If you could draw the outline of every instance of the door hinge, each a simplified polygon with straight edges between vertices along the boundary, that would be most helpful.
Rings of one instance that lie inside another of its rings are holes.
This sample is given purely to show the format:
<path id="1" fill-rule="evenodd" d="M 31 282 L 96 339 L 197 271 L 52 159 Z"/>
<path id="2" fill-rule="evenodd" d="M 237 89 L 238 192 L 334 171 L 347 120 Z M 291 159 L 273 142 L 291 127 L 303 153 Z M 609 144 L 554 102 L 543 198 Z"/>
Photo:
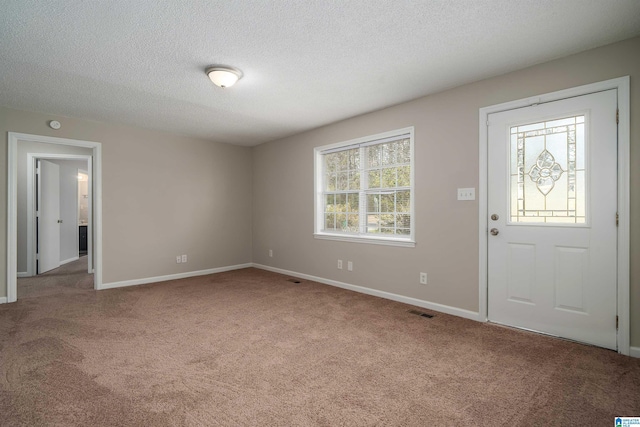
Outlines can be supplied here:
<path id="1" fill-rule="evenodd" d="M 616 213 L 616 226 L 619 226 L 619 213 Z"/>
<path id="2" fill-rule="evenodd" d="M 619 124 L 619 109 L 617 109 L 616 112 L 616 124 Z"/>
<path id="3" fill-rule="evenodd" d="M 619 326 L 619 316 L 616 316 L 616 330 L 618 330 Z"/>

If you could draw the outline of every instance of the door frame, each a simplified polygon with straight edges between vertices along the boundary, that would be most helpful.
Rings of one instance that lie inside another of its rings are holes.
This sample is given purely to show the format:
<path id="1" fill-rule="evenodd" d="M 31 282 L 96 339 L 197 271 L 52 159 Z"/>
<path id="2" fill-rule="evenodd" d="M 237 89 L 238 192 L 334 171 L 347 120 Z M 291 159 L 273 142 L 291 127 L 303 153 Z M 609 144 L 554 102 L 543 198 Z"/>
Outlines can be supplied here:
<path id="1" fill-rule="evenodd" d="M 93 188 L 94 239 L 93 243 L 94 271 L 94 289 L 100 289 L 102 284 L 102 180 L 101 176 L 102 170 L 102 150 L 101 143 L 95 142 L 47 136 L 8 132 L 7 183 L 7 278 L 7 303 L 17 301 L 17 183 L 18 161 L 18 147 L 19 141 L 23 141 L 88 148 L 92 148 L 93 168 L 92 172 Z M 64 155 L 68 157 L 73 155 Z"/>
<path id="2" fill-rule="evenodd" d="M 92 186 L 93 182 L 92 175 L 92 162 L 88 161 L 87 170 L 78 169 L 78 179 L 80 174 L 87 175 L 88 189 L 87 187 L 88 196 L 87 219 L 87 246 L 88 268 L 88 273 L 93 273 L 93 256 L 92 241 L 93 217 L 92 213 L 93 207 L 93 195 Z M 80 215 L 79 182 L 76 188 L 77 192 L 76 193 L 78 197 L 76 198 L 77 202 L 76 210 L 78 219 Z M 78 245 L 78 259 L 79 257 L 80 250 Z M 78 230 L 77 239 L 79 239 L 79 228 Z"/>
<path id="3" fill-rule="evenodd" d="M 36 252 L 37 245 L 35 229 L 36 216 L 35 201 L 36 193 L 35 189 L 36 185 L 35 178 L 36 160 L 87 160 L 87 164 L 89 179 L 91 185 L 92 155 L 55 154 L 45 153 L 27 153 L 27 274 L 34 277 L 37 273 L 35 268 L 36 262 Z M 88 238 L 88 274 L 93 272 L 93 256 L 91 232 L 92 228 L 91 212 L 92 192 L 90 186 L 89 191 L 89 201 Z"/>
<path id="4" fill-rule="evenodd" d="M 504 103 L 480 108 L 479 113 L 479 268 L 479 320 L 488 322 L 488 128 L 489 114 L 536 105 L 613 89 L 617 90 L 618 110 L 618 151 L 617 155 L 618 177 L 618 208 L 619 221 L 617 229 L 617 308 L 618 322 L 617 345 L 619 354 L 630 355 L 630 287 L 629 278 L 630 256 L 630 76 L 622 77 Z"/>

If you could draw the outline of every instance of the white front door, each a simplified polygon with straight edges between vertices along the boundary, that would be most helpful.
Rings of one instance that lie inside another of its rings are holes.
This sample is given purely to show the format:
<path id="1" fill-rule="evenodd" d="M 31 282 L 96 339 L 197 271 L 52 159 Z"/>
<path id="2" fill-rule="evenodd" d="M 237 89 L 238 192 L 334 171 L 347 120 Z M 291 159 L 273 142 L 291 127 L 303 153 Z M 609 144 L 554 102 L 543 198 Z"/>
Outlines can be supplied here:
<path id="1" fill-rule="evenodd" d="M 38 253 L 38 266 L 37 273 L 40 274 L 60 266 L 60 193 L 59 166 L 51 162 L 44 160 L 39 160 L 38 187 L 38 222 L 37 231 Z"/>
<path id="2" fill-rule="evenodd" d="M 601 92 L 488 115 L 488 319 L 494 322 L 541 332 L 613 349 L 617 348 L 616 306 L 617 278 L 617 234 L 616 225 L 617 203 L 617 128 L 616 121 L 617 97 L 615 89 Z"/>

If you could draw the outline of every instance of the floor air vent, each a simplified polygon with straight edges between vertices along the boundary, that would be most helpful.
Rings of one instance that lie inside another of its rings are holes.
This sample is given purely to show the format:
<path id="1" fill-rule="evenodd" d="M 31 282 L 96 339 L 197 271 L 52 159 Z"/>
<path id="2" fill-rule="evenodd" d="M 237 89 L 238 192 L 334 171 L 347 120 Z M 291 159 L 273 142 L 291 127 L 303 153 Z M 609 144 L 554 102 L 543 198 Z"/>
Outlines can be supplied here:
<path id="1" fill-rule="evenodd" d="M 302 282 L 298 279 L 292 278 L 291 279 L 287 279 L 287 281 L 297 284 L 301 283 Z"/>
<path id="2" fill-rule="evenodd" d="M 429 318 L 433 318 L 434 316 L 434 315 L 423 312 L 416 310 L 409 310 L 409 313 L 423 317 Z"/>

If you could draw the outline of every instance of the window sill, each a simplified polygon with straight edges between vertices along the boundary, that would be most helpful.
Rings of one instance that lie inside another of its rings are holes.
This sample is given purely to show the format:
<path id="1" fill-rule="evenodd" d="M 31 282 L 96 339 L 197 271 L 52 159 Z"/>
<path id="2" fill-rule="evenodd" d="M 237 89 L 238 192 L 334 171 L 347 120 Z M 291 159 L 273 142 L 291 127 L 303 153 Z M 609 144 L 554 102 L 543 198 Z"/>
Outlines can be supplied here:
<path id="1" fill-rule="evenodd" d="M 324 240 L 329 240 L 362 243 L 381 245 L 404 247 L 415 247 L 416 245 L 415 241 L 404 239 L 383 238 L 377 237 L 372 237 L 354 236 L 323 233 L 314 233 L 314 238 Z"/>

